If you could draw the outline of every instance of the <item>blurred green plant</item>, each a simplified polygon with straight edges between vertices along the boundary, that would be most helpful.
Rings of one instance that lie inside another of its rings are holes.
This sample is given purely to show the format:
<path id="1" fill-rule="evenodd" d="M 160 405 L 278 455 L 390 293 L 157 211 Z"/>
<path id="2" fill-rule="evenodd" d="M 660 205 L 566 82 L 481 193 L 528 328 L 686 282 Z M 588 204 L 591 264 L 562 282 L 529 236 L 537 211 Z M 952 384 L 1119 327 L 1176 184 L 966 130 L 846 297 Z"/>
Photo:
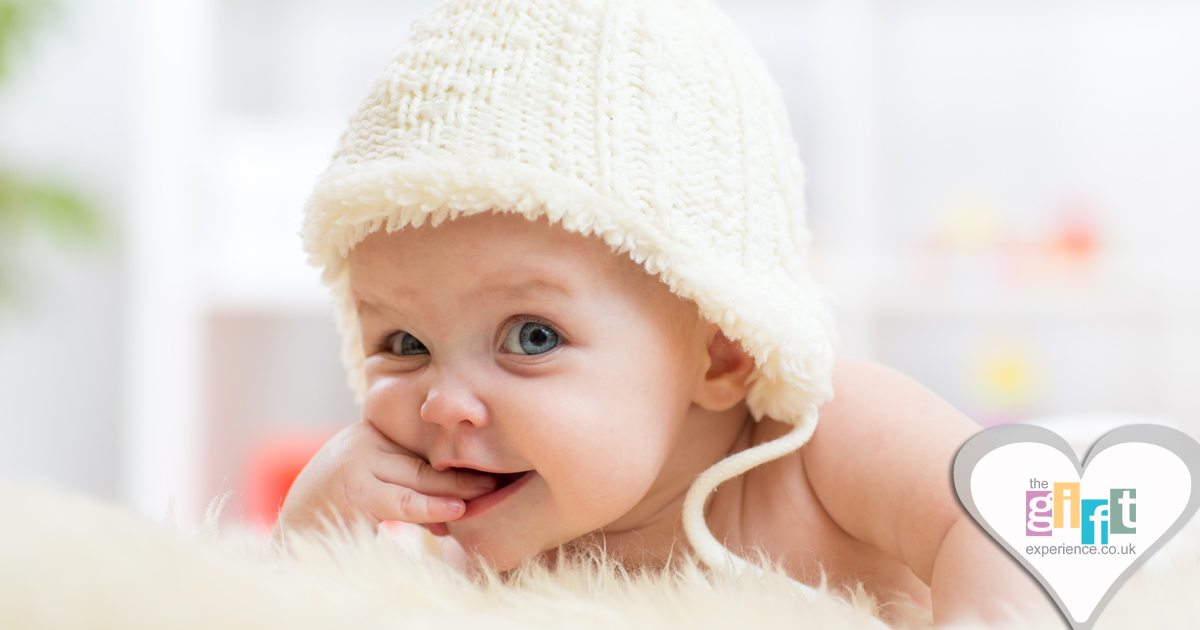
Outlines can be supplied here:
<path id="1" fill-rule="evenodd" d="M 61 239 L 93 240 L 100 234 L 101 222 L 100 215 L 86 199 L 69 188 L 52 181 L 28 179 L 0 166 L 0 302 L 11 292 L 11 270 L 15 263 L 12 253 L 20 241 L 39 229 Z M 57 6 L 49 0 L 0 0 L 0 85 L 10 77 L 14 62 L 31 41 L 33 33 L 57 13 Z"/>

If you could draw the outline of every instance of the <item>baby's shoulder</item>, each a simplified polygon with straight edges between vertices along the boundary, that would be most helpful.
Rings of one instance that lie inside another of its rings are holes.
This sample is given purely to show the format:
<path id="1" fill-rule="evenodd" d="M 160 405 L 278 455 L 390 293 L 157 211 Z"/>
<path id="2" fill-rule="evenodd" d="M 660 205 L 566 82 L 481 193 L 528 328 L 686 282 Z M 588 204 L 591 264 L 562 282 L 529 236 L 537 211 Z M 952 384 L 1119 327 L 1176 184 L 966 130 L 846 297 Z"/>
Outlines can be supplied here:
<path id="1" fill-rule="evenodd" d="M 820 408 L 817 429 L 802 451 L 805 469 L 818 491 L 832 487 L 842 489 L 902 489 L 896 485 L 911 482 L 923 484 L 929 481 L 930 468 L 942 467 L 935 474 L 948 484 L 950 466 L 958 448 L 980 428 L 951 405 L 917 382 L 895 370 L 871 361 L 840 357 L 835 364 L 833 379 L 834 398 Z"/>
<path id="2" fill-rule="evenodd" d="M 880 364 L 856 359 L 840 359 L 834 369 L 834 399 L 822 406 L 814 436 L 800 451 L 752 470 L 745 477 L 740 495 L 738 539 L 746 546 L 763 548 L 775 561 L 784 561 L 798 569 L 796 578 L 812 583 L 817 565 L 831 579 L 863 580 L 868 589 L 897 589 L 923 602 L 929 595 L 926 587 L 941 536 L 961 515 L 950 486 L 950 466 L 958 447 L 979 429 L 970 420 L 916 382 Z M 752 443 L 760 444 L 785 434 L 791 427 L 766 419 L 755 427 Z"/>
<path id="3" fill-rule="evenodd" d="M 805 449 L 809 454 L 808 465 L 820 468 L 849 461 L 871 468 L 887 462 L 875 456 L 881 451 L 896 452 L 903 458 L 929 458 L 929 447 L 956 448 L 967 438 L 979 430 L 966 416 L 916 381 L 895 370 L 875 362 L 853 358 L 840 358 L 836 361 L 833 376 L 834 397 L 820 408 L 817 429 Z M 919 446 L 926 448 L 908 450 L 895 447 Z"/>
<path id="4" fill-rule="evenodd" d="M 798 455 L 812 493 L 832 520 L 849 535 L 910 566 L 917 575 L 927 580 L 942 535 L 962 514 L 953 493 L 951 478 L 952 461 L 961 445 L 980 428 L 951 405 L 915 381 L 894 370 L 874 362 L 847 358 L 838 360 L 834 372 L 834 398 L 820 408 L 819 421 L 813 436 Z"/>

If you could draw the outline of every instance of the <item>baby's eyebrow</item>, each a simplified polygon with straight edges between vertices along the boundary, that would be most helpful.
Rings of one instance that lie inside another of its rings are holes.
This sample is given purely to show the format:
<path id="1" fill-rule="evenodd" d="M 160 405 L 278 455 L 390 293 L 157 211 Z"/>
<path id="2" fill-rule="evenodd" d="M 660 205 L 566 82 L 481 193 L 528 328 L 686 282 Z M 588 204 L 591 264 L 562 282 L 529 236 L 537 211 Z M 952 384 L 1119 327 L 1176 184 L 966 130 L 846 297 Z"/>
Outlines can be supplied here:
<path id="1" fill-rule="evenodd" d="M 562 297 L 569 297 L 573 295 L 567 283 L 541 277 L 537 277 L 518 282 L 501 282 L 478 289 L 476 295 L 480 297 L 496 297 L 501 299 L 514 300 L 528 299 L 539 294 L 551 294 Z M 366 295 L 359 295 L 356 291 L 352 297 L 357 311 L 362 318 L 369 314 L 376 315 L 385 315 L 385 311 L 391 311 L 386 302 L 381 305 L 373 301 Z M 418 294 L 406 291 L 406 295 L 415 299 Z"/>
<path id="2" fill-rule="evenodd" d="M 522 282 L 489 287 L 481 290 L 479 294 L 484 295 L 497 294 L 502 297 L 510 299 L 524 299 L 539 293 L 552 293 L 564 297 L 569 297 L 571 293 L 567 285 L 543 278 L 532 278 Z"/>
<path id="3" fill-rule="evenodd" d="M 354 302 L 355 308 L 359 315 L 360 319 L 369 314 L 379 314 L 383 311 L 377 305 L 364 299 L 355 297 Z"/>
<path id="4" fill-rule="evenodd" d="M 393 310 L 387 299 L 379 300 L 377 295 L 371 294 L 361 294 L 357 291 L 352 291 L 352 298 L 356 311 L 362 316 L 367 314 L 371 314 L 385 316 Z"/>

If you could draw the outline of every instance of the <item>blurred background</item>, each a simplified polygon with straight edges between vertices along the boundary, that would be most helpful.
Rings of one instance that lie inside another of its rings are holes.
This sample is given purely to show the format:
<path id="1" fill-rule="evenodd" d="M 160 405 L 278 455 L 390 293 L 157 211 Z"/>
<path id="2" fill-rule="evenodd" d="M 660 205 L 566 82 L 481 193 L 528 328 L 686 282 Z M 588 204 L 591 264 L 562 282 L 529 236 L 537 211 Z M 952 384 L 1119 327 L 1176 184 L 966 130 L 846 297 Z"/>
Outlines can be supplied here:
<path id="1" fill-rule="evenodd" d="M 322 440 L 358 417 L 342 373 L 330 301 L 300 251 L 300 210 L 348 115 L 427 3 L 407 0 L 0 0 L 0 479 L 49 479 L 161 518 L 171 508 L 182 524 L 196 523 L 214 494 L 233 491 L 224 519 L 269 525 L 286 484 Z M 842 354 L 875 358 L 916 378 L 985 426 L 1059 414 L 1161 419 L 1194 434 L 1200 431 L 1200 52 L 1200 2 L 1162 0 L 726 0 L 720 3 L 755 43 L 782 87 L 809 174 L 809 222 L 815 236 L 814 273 L 837 294 Z"/>

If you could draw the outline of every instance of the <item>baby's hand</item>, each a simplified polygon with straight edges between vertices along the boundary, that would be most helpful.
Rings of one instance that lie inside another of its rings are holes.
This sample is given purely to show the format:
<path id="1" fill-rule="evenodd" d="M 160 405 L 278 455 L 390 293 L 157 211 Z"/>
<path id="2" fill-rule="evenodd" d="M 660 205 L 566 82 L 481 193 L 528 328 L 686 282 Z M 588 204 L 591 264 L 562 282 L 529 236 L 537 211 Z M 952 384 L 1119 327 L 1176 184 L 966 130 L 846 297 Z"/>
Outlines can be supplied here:
<path id="1" fill-rule="evenodd" d="M 347 524 L 363 523 L 374 529 L 383 521 L 399 521 L 426 525 L 434 534 L 445 535 L 445 522 L 457 519 L 465 512 L 465 502 L 494 490 L 497 482 L 490 476 L 451 470 L 438 472 L 425 460 L 388 439 L 371 424 L 360 422 L 341 431 L 323 446 L 298 476 L 288 493 L 280 513 L 275 535 L 318 527 L 325 521 L 334 522 L 339 518 Z"/>

